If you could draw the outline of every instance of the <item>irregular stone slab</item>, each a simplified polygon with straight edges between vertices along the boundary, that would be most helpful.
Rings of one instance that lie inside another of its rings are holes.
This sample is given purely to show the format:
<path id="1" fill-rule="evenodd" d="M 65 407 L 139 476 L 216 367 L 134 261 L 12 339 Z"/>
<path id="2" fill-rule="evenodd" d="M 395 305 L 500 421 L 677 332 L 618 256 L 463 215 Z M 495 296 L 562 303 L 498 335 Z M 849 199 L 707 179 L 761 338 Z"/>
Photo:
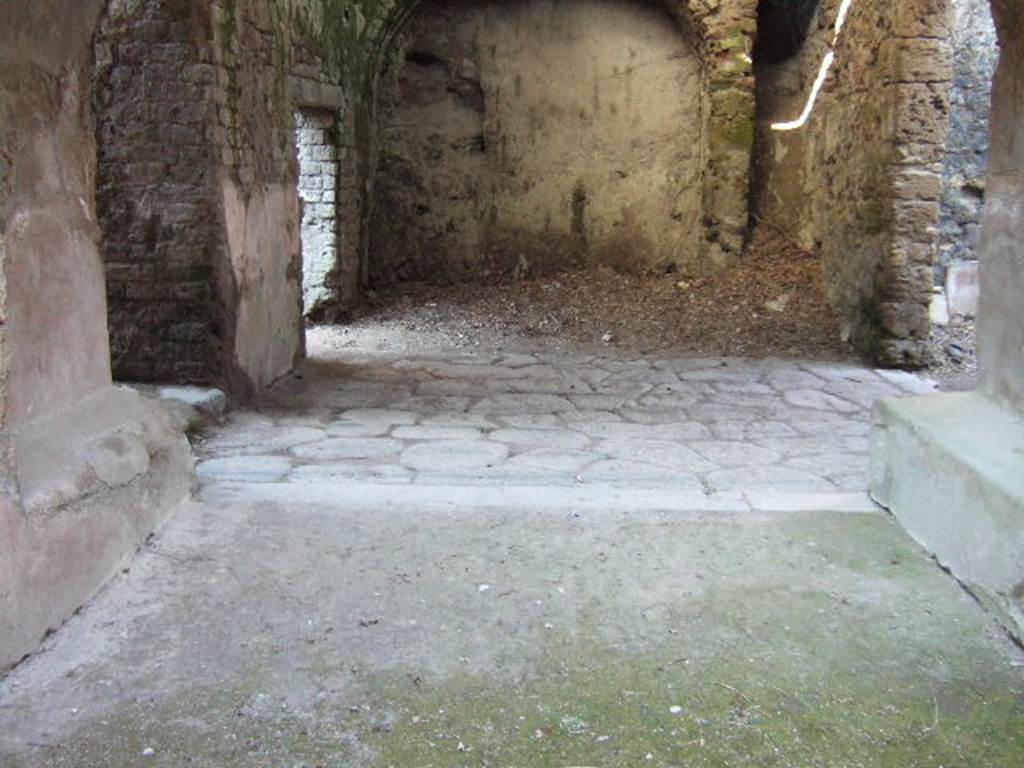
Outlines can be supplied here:
<path id="1" fill-rule="evenodd" d="M 880 369 L 875 372 L 888 382 L 907 394 L 929 394 L 937 392 L 940 388 L 937 382 L 930 379 L 901 370 L 890 370 Z"/>
<path id="2" fill-rule="evenodd" d="M 574 429 L 593 438 L 626 439 L 675 440 L 683 441 L 710 437 L 710 432 L 704 425 L 693 421 L 671 424 L 649 425 L 601 421 L 589 423 L 585 422 L 574 425 Z"/>
<path id="3" fill-rule="evenodd" d="M 383 424 L 392 426 L 403 425 L 411 425 L 416 423 L 419 415 L 414 411 L 368 408 L 370 409 L 352 409 L 341 413 L 341 419 L 358 422 L 364 424 Z"/>
<path id="4" fill-rule="evenodd" d="M 598 446 L 598 450 L 615 458 L 669 467 L 681 472 L 698 473 L 710 471 L 719 468 L 716 464 L 709 462 L 693 451 L 677 443 L 661 440 L 620 439 L 607 439 Z"/>
<path id="5" fill-rule="evenodd" d="M 778 452 L 787 457 L 800 456 L 826 456 L 836 453 L 850 453 L 866 456 L 870 448 L 870 439 L 866 436 L 821 435 L 816 437 L 775 438 L 757 439 L 758 445 Z"/>
<path id="6" fill-rule="evenodd" d="M 792 419 L 787 423 L 801 434 L 812 436 L 827 435 L 848 437 L 867 436 L 870 432 L 870 423 L 864 418 L 862 413 L 853 418 L 845 418 L 839 417 L 831 419 Z"/>
<path id="7" fill-rule="evenodd" d="M 645 395 L 637 401 L 634 407 L 663 411 L 677 409 L 684 409 L 694 405 L 700 401 L 703 396 L 695 393 L 679 391 L 680 392 L 661 392 Z"/>
<path id="8" fill-rule="evenodd" d="M 623 408 L 618 411 L 619 415 L 628 422 L 645 425 L 662 425 L 689 421 L 691 418 L 688 411 L 681 409 L 629 408 Z"/>
<path id="9" fill-rule="evenodd" d="M 710 428 L 715 437 L 724 440 L 751 440 L 775 437 L 796 437 L 799 433 L 787 423 L 779 421 L 768 421 L 764 422 L 722 422 L 711 425 Z"/>
<path id="10" fill-rule="evenodd" d="M 827 384 L 823 391 L 869 410 L 880 398 L 898 396 L 904 393 L 894 386 L 881 381 L 874 381 L 870 383 L 859 383 L 847 381 L 834 381 Z"/>
<path id="11" fill-rule="evenodd" d="M 414 473 L 402 467 L 386 464 L 364 464 L 357 462 L 346 462 L 348 463 L 310 464 L 297 467 L 288 475 L 288 481 L 299 483 L 313 483 L 336 482 L 348 479 L 366 482 L 411 483 L 414 478 Z"/>
<path id="12" fill-rule="evenodd" d="M 541 377 L 516 380 L 508 382 L 506 388 L 509 392 L 564 394 L 569 393 L 591 393 L 591 387 L 583 380 L 575 377 L 564 376 L 556 377 Z"/>
<path id="13" fill-rule="evenodd" d="M 197 476 L 202 480 L 239 483 L 265 483 L 276 482 L 284 479 L 291 469 L 291 461 L 286 457 L 249 455 L 251 456 L 236 456 L 211 459 L 200 463 L 196 469 Z"/>
<path id="14" fill-rule="evenodd" d="M 535 428 L 546 428 L 553 429 L 562 427 L 564 414 L 560 415 L 548 414 L 510 414 L 495 417 L 498 422 L 509 427 L 530 429 Z"/>
<path id="15" fill-rule="evenodd" d="M 546 429 L 501 429 L 493 432 L 489 435 L 491 440 L 512 445 L 541 446 L 554 449 L 578 449 L 587 446 L 590 442 L 589 438 L 578 432 L 568 430 Z"/>
<path id="16" fill-rule="evenodd" d="M 618 415 L 610 411 L 593 410 L 583 411 L 567 412 L 562 414 L 558 417 L 562 423 L 575 427 L 575 425 L 591 423 L 623 422 L 622 418 Z"/>
<path id="17" fill-rule="evenodd" d="M 564 397 L 547 394 L 494 394 L 481 400 L 471 411 L 493 414 L 538 413 L 559 413 L 574 410 L 572 403 Z"/>
<path id="18" fill-rule="evenodd" d="M 326 429 L 327 434 L 332 437 L 362 438 L 367 437 L 380 437 L 386 435 L 392 427 L 386 423 L 370 424 L 352 421 L 338 421 L 328 425 Z"/>
<path id="19" fill-rule="evenodd" d="M 787 402 L 799 408 L 803 408 L 841 413 L 855 413 L 862 410 L 860 406 L 835 396 L 818 390 L 806 389 L 789 390 L 784 393 L 784 397 Z"/>
<path id="20" fill-rule="evenodd" d="M 370 459 L 396 455 L 401 452 L 404 445 L 401 441 L 387 438 L 330 438 L 318 443 L 300 446 L 291 450 L 292 455 L 299 459 L 315 461 L 327 461 L 341 459 Z"/>
<path id="21" fill-rule="evenodd" d="M 501 389 L 498 382 L 455 380 L 438 380 L 422 382 L 416 386 L 416 394 L 420 396 L 428 395 L 449 396 L 483 397 Z"/>
<path id="22" fill-rule="evenodd" d="M 721 467 L 736 467 L 758 465 L 768 465 L 776 463 L 781 457 L 777 452 L 745 442 L 711 441 L 713 442 L 692 442 L 687 445 L 704 458 Z"/>
<path id="23" fill-rule="evenodd" d="M 766 380 L 771 387 L 780 392 L 793 389 L 821 389 L 826 381 L 810 372 L 794 368 L 783 368 L 774 370 L 767 374 Z"/>
<path id="24" fill-rule="evenodd" d="M 709 473 L 703 478 L 714 491 L 742 491 L 765 490 L 781 492 L 835 492 L 837 488 L 822 478 L 811 473 L 790 468 L 774 466 L 747 467 L 724 469 Z"/>
<path id="25" fill-rule="evenodd" d="M 395 408 L 404 411 L 412 411 L 418 413 L 461 413 L 467 410 L 472 399 L 464 396 L 419 395 L 394 403 Z"/>
<path id="26" fill-rule="evenodd" d="M 204 443 L 202 447 L 204 452 L 240 454 L 266 454 L 287 450 L 296 446 L 316 442 L 324 439 L 327 433 L 324 429 L 306 426 L 292 427 L 261 426 L 254 429 L 233 430 L 229 429 L 219 433 Z"/>
<path id="27" fill-rule="evenodd" d="M 671 485 L 694 491 L 703 491 L 703 485 L 696 475 L 664 466 L 624 460 L 605 460 L 597 463 L 582 471 L 579 476 L 586 482 L 610 482 L 646 485 L 653 483 L 660 485 Z"/>
<path id="28" fill-rule="evenodd" d="M 809 362 L 800 364 L 800 368 L 820 378 L 827 380 L 848 380 L 868 382 L 874 378 L 874 373 L 869 369 L 854 364 L 844 363 Z"/>
<path id="29" fill-rule="evenodd" d="M 506 445 L 480 440 L 444 440 L 416 444 L 405 449 L 401 454 L 401 461 L 404 465 L 423 472 L 436 471 L 447 471 L 482 468 L 488 467 L 503 461 L 509 456 L 509 450 Z"/>
<path id="30" fill-rule="evenodd" d="M 580 410 L 593 411 L 613 411 L 626 405 L 631 400 L 627 397 L 622 395 L 608 394 L 573 394 L 569 396 L 570 401 Z"/>
<path id="31" fill-rule="evenodd" d="M 418 426 L 405 426 L 396 428 L 392 433 L 393 438 L 403 440 L 474 440 L 482 438 L 483 434 L 479 428 L 466 426 L 449 426 L 422 425 Z"/>
<path id="32" fill-rule="evenodd" d="M 425 418 L 421 421 L 421 425 L 428 426 L 474 427 L 486 430 L 494 428 L 495 424 L 485 415 L 481 414 L 453 413 L 443 413 Z"/>
<path id="33" fill-rule="evenodd" d="M 866 475 L 869 465 L 869 458 L 867 452 L 854 454 L 833 452 L 815 456 L 804 456 L 788 459 L 783 462 L 784 466 L 803 470 L 827 477 L 856 474 Z"/>
<path id="34" fill-rule="evenodd" d="M 505 465 L 511 469 L 536 469 L 573 474 L 577 473 L 589 464 L 600 461 L 603 457 L 594 453 L 583 451 L 562 451 L 541 449 L 526 452 L 513 457 Z"/>

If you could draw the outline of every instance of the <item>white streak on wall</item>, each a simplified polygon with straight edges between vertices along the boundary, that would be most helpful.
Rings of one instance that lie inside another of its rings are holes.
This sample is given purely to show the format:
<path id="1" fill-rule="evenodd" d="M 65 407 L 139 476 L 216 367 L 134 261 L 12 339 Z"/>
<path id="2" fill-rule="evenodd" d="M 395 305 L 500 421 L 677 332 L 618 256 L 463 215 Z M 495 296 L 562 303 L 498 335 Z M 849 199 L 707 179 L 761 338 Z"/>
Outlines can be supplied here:
<path id="1" fill-rule="evenodd" d="M 835 59 L 835 52 L 832 50 L 827 53 L 823 60 L 817 76 L 814 82 L 803 112 L 797 120 L 772 124 L 771 128 L 775 131 L 792 131 L 803 127 L 809 119 Z M 853 4 L 854 0 L 842 0 L 837 16 L 832 44 L 834 50 Z"/>

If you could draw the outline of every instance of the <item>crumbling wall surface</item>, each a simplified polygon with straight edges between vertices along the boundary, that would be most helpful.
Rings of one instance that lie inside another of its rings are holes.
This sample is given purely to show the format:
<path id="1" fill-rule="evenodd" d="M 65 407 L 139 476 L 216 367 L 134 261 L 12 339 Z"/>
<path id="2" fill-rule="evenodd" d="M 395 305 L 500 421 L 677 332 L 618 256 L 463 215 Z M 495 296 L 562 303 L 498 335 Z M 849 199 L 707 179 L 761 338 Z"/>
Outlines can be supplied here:
<path id="1" fill-rule="evenodd" d="M 498 270 L 544 268 L 589 259 L 631 270 L 668 266 L 697 268 L 701 241 L 701 199 L 706 121 L 699 59 L 686 32 L 660 7 L 632 1 L 578 0 L 566 3 L 534 0 L 522 3 L 422 3 L 398 48 L 381 142 L 381 169 L 377 180 L 371 266 L 376 282 L 393 276 L 456 278 Z"/>
<path id="2" fill-rule="evenodd" d="M 132 3 L 109 2 L 96 36 L 95 97 L 99 156 L 98 195 L 99 219 L 103 230 L 114 376 L 122 380 L 194 382 L 217 381 L 221 377 L 220 324 L 214 305 L 214 261 L 219 241 L 216 214 L 216 174 L 219 156 L 209 129 L 216 119 L 216 108 L 208 93 L 214 79 L 211 20 L 195 2 L 144 0 Z"/>
<path id="3" fill-rule="evenodd" d="M 979 338 L 982 390 L 1000 402 L 1016 409 L 1018 413 L 1024 411 L 1024 261 L 1024 103 L 1024 5 L 1017 0 L 992 0 L 1002 53 L 993 88 L 987 204 L 981 246 L 981 306 L 979 316 Z"/>
<path id="4" fill-rule="evenodd" d="M 96 160 L 90 93 L 93 33 L 101 8 L 100 0 L 12 0 L 4 6 L 5 22 L 0 28 L 0 280 L 1 400 L 0 416 L 0 672 L 16 662 L 96 591 L 190 487 L 188 445 L 163 412 L 111 384 L 103 274 L 94 196 Z"/>
<path id="5" fill-rule="evenodd" d="M 948 122 L 952 60 L 948 0 L 909 0 L 897 4 L 880 0 L 861 0 L 850 5 L 849 16 L 834 48 L 835 63 L 808 122 L 785 137 L 772 136 L 762 145 L 761 162 L 770 166 L 765 187 L 759 190 L 758 210 L 780 215 L 781 224 L 804 244 L 816 246 L 821 256 L 828 295 L 843 322 L 845 335 L 864 355 L 882 364 L 913 367 L 925 363 L 942 179 L 942 161 Z M 831 44 L 840 0 L 822 0 L 821 12 L 827 21 L 811 38 L 810 53 L 799 58 L 799 75 L 788 76 L 808 88 Z M 796 119 L 802 107 L 795 97 L 779 100 L 780 112 L 761 114 L 761 136 L 771 131 L 770 123 Z M 794 162 L 800 170 L 777 169 Z M 793 112 L 783 114 L 786 103 Z"/>
<path id="6" fill-rule="evenodd" d="M 957 261 L 976 259 L 984 204 L 992 78 L 998 57 L 998 48 L 989 0 L 952 0 L 955 15 L 953 28 L 954 70 L 950 109 L 950 126 L 943 163 L 943 188 L 938 259 L 936 277 L 941 282 L 945 277 L 946 268 Z"/>

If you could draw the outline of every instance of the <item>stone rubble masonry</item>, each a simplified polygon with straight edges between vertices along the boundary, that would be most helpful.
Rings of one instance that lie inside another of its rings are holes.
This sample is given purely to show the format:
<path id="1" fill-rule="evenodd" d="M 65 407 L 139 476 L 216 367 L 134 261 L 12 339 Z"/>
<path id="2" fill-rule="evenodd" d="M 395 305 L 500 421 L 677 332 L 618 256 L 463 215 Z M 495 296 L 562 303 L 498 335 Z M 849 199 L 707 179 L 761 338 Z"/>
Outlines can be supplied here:
<path id="1" fill-rule="evenodd" d="M 217 2 L 141 0 L 132 4 L 110 3 L 95 38 L 95 86 L 99 151 L 99 214 L 103 231 L 114 367 L 118 378 L 185 383 L 217 383 L 242 396 L 254 393 L 290 369 L 303 353 L 298 169 L 293 114 L 297 107 L 335 110 L 345 144 L 354 132 L 341 89 L 299 31 L 304 26 L 294 15 L 282 16 L 278 0 L 237 0 Z M 342 301 L 352 301 L 358 264 L 329 271 L 322 283 Z M 358 207 L 341 216 L 341 226 L 357 226 Z M 336 193 L 355 199 L 351 188 Z"/>
<path id="2" fill-rule="evenodd" d="M 992 80 L 998 57 L 998 47 L 989 0 L 954 0 L 954 73 L 951 97 L 950 127 L 942 171 L 943 180 L 938 259 L 936 274 L 937 283 L 941 284 L 949 267 L 959 261 L 975 259 L 980 237 L 982 214 L 985 197 L 985 180 L 989 134 L 989 121 Z"/>
<path id="3" fill-rule="evenodd" d="M 769 123 L 797 116 L 832 37 L 840 0 L 823 1 L 803 52 L 788 64 L 768 70 L 766 89 L 774 83 L 789 90 L 789 98 L 776 97 L 760 115 L 759 135 L 763 138 L 755 196 L 756 214 L 792 233 L 805 246 L 821 253 L 828 297 L 844 322 L 844 333 L 859 351 L 882 364 L 914 367 L 924 364 L 930 327 L 929 314 L 943 184 L 942 173 L 954 61 L 948 0 L 909 0 L 897 4 L 881 0 L 863 0 L 853 5 L 835 50 L 835 63 L 808 124 L 798 131 L 781 135 L 767 129 Z"/>
<path id="4" fill-rule="evenodd" d="M 210 129 L 216 111 L 208 95 L 216 77 L 211 50 L 196 43 L 204 33 L 201 18 L 168 10 L 158 2 L 131 5 L 111 3 L 101 20 L 96 34 L 94 84 L 98 156 L 97 205 L 102 231 L 114 375 L 119 379 L 194 382 L 218 377 L 216 363 L 223 332 L 215 309 L 214 275 L 219 226 L 212 202 L 216 193 L 217 156 Z"/>

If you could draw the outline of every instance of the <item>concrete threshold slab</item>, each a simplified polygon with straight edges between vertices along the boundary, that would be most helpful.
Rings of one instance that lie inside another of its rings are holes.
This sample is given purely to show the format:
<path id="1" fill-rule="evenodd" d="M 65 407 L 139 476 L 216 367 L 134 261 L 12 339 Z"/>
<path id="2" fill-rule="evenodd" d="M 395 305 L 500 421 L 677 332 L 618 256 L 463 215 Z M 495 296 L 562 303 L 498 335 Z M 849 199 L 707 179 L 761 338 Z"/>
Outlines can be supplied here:
<path id="1" fill-rule="evenodd" d="M 338 505 L 348 508 L 410 508 L 419 511 L 468 509 L 537 511 L 541 510 L 568 511 L 616 510 L 622 512 L 709 512 L 713 513 L 788 512 L 873 513 L 878 511 L 866 494 L 838 493 L 719 492 L 708 494 L 699 491 L 657 488 L 628 488 L 613 486 L 585 485 L 576 487 L 522 486 L 405 485 L 360 483 L 217 483 L 204 486 L 200 500 L 211 503 L 252 503 L 267 502 L 285 504 Z"/>

